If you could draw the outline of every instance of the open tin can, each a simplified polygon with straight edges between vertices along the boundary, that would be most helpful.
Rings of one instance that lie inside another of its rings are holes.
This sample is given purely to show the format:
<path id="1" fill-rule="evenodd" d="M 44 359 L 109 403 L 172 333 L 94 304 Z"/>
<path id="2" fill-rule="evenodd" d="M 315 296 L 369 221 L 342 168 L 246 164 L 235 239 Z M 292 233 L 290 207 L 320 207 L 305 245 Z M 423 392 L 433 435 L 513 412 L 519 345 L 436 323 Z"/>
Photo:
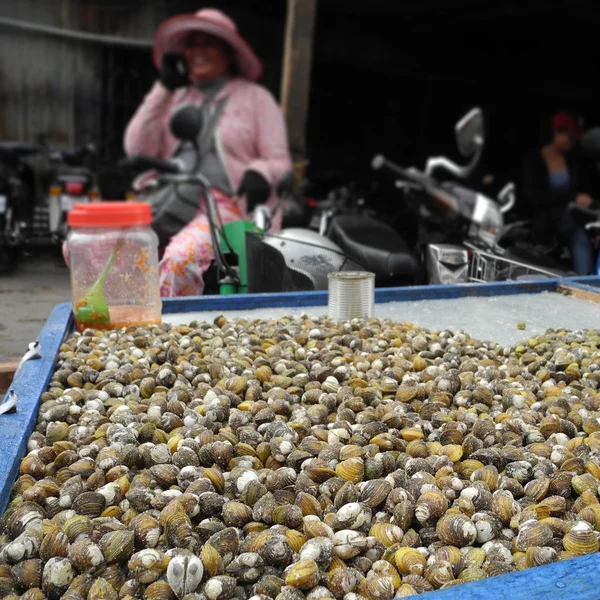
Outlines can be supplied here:
<path id="1" fill-rule="evenodd" d="M 356 318 L 369 318 L 373 316 L 374 308 L 374 294 L 375 274 L 370 272 L 356 271 L 342 271 L 329 273 L 328 278 L 328 317 L 335 320 L 346 320 Z"/>

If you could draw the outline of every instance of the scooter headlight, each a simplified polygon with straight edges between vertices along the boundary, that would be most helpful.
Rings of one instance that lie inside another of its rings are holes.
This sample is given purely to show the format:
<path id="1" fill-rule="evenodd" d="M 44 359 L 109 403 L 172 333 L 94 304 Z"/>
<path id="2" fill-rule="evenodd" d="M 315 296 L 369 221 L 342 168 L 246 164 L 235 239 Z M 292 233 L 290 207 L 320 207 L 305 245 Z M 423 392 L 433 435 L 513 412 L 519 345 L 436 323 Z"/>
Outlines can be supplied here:
<path id="1" fill-rule="evenodd" d="M 474 226 L 477 228 L 477 237 L 486 244 L 490 246 L 495 246 L 501 236 L 504 222 L 502 214 L 495 203 L 482 195 L 478 195 L 474 212 L 473 219 Z"/>

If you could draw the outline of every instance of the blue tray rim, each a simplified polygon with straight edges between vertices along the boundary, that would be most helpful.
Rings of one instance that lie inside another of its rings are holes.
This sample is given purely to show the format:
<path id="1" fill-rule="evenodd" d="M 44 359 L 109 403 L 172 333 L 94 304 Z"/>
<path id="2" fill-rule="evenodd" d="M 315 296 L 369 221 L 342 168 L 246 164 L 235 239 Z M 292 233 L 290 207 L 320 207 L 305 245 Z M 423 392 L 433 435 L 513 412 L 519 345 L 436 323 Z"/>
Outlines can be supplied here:
<path id="1" fill-rule="evenodd" d="M 38 337 L 42 348 L 42 358 L 24 363 L 18 371 L 11 387 L 19 398 L 18 413 L 0 416 L 0 515 L 4 512 L 9 501 L 13 483 L 17 477 L 20 459 L 25 455 L 27 441 L 35 425 L 40 396 L 46 389 L 52 375 L 56 356 L 65 337 L 73 329 L 73 318 L 70 302 L 56 305 Z M 600 570 L 600 553 L 457 586 L 426 593 L 426 598 L 448 600 L 493 600 L 510 596 L 511 600 L 597 600 L 600 596 L 592 573 Z M 581 277 L 475 284 L 444 285 L 375 289 L 375 303 L 458 298 L 469 296 L 478 297 L 550 292 L 557 289 L 562 284 L 584 290 L 597 292 L 600 287 L 600 276 Z M 300 307 L 323 306 L 327 304 L 327 291 L 272 294 L 252 294 L 232 296 L 209 296 L 163 299 L 163 314 L 221 310 L 239 310 L 272 307 Z"/>

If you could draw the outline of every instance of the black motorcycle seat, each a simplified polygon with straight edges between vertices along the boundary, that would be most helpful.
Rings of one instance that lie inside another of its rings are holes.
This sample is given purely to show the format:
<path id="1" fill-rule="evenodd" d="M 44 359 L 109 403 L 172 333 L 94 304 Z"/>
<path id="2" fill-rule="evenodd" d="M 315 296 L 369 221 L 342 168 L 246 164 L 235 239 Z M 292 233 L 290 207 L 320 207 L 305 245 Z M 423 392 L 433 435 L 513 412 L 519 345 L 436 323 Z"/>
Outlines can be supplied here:
<path id="1" fill-rule="evenodd" d="M 25 156 L 42 152 L 43 151 L 43 147 L 37 144 L 32 144 L 15 141 L 0 141 L 0 154 L 8 154 L 16 156 Z"/>
<path id="2" fill-rule="evenodd" d="M 339 215 L 333 219 L 330 228 L 329 237 L 353 260 L 363 265 L 366 270 L 375 273 L 377 279 L 386 279 L 396 277 L 413 277 L 418 273 L 419 267 L 418 261 L 409 249 L 403 239 L 391 226 L 365 215 Z"/>

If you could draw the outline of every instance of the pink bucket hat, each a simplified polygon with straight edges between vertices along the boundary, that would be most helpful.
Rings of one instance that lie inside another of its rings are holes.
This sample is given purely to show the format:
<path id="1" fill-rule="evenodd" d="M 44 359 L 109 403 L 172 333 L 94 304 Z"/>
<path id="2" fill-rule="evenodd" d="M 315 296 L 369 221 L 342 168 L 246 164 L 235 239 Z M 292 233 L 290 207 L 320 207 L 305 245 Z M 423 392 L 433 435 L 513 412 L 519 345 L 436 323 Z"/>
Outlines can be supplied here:
<path id="1" fill-rule="evenodd" d="M 262 74 L 262 64 L 246 40 L 239 35 L 235 22 L 222 12 L 216 9 L 207 8 L 191 14 L 184 14 L 175 16 L 162 23 L 158 28 L 154 36 L 153 47 L 153 60 L 157 69 L 161 67 L 162 58 L 165 53 L 182 51 L 185 38 L 191 32 L 197 31 L 213 35 L 220 38 L 232 47 L 236 54 L 238 67 L 242 76 L 252 81 L 258 81 Z"/>

